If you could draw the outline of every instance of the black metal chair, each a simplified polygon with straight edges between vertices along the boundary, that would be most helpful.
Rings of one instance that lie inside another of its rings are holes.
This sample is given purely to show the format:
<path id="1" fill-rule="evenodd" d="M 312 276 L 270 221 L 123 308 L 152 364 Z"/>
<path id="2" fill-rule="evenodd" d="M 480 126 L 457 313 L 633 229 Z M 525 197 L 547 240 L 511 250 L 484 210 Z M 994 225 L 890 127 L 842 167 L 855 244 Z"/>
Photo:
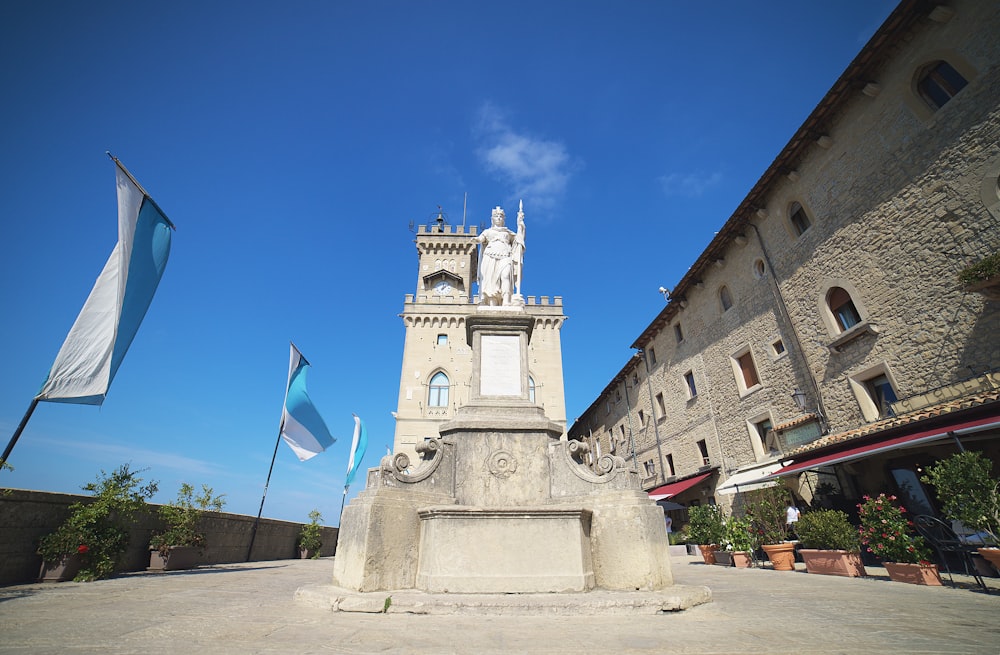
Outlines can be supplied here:
<path id="1" fill-rule="evenodd" d="M 949 525 L 935 517 L 927 515 L 915 516 L 914 523 L 917 530 L 937 553 L 941 563 L 945 569 L 953 587 L 955 585 L 948 562 L 947 554 L 953 554 L 961 561 L 965 569 L 965 574 L 973 577 L 977 583 L 985 592 L 989 594 L 989 589 L 971 557 L 977 551 L 977 547 L 963 542 Z"/>

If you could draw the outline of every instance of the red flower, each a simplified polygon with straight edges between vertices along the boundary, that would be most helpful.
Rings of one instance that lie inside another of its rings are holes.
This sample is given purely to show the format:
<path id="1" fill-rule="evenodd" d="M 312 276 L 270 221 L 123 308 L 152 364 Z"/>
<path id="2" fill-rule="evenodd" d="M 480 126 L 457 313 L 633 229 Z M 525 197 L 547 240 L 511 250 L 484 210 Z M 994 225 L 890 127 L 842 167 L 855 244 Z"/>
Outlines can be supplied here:
<path id="1" fill-rule="evenodd" d="M 89 549 L 88 546 L 84 545 L 80 545 L 77 549 L 78 553 L 82 554 L 87 553 Z"/>

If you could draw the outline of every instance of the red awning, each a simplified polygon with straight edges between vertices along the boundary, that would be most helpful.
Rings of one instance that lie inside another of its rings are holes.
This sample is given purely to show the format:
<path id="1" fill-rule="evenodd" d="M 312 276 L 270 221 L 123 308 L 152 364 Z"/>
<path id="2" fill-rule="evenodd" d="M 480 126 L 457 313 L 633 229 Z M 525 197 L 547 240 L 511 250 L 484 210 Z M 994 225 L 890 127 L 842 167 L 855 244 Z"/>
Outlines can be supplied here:
<path id="1" fill-rule="evenodd" d="M 660 486 L 648 492 L 649 497 L 654 500 L 658 500 L 678 495 L 702 481 L 711 475 L 714 471 L 697 475 L 691 478 Z"/>
<path id="2" fill-rule="evenodd" d="M 777 470 L 767 479 L 795 474 L 811 469 L 859 459 L 899 448 L 942 439 L 950 438 L 950 433 L 965 434 L 1000 427 L 997 415 L 925 430 L 844 449 L 796 462 Z"/>

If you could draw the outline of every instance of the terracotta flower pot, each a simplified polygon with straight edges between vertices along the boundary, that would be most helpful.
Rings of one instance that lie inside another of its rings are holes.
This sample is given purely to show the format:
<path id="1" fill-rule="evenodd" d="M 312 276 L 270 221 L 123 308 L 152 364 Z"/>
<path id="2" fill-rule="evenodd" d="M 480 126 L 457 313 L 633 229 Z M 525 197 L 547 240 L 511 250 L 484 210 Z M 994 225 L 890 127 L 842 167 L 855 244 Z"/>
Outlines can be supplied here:
<path id="1" fill-rule="evenodd" d="M 862 577 L 866 575 L 859 553 L 842 550 L 810 549 L 800 549 L 800 553 L 809 573 L 829 575 L 836 575 L 850 577 Z"/>
<path id="2" fill-rule="evenodd" d="M 988 548 L 977 548 L 979 555 L 988 561 L 1000 572 L 1000 548 L 994 547 L 990 547 Z"/>
<path id="3" fill-rule="evenodd" d="M 942 586 L 942 583 L 939 571 L 938 566 L 933 564 L 919 564 L 905 563 L 883 562 L 891 580 L 906 583 L 933 586 Z"/>
<path id="4" fill-rule="evenodd" d="M 703 558 L 705 564 L 716 564 L 715 552 L 719 549 L 717 545 L 711 544 L 713 545 L 697 545 Z"/>
<path id="5" fill-rule="evenodd" d="M 784 542 L 777 544 L 767 544 L 762 546 L 769 559 L 772 563 L 774 571 L 794 571 L 795 551 L 795 543 Z"/>
<path id="6" fill-rule="evenodd" d="M 752 557 L 750 552 L 746 551 L 735 551 L 732 553 L 733 565 L 738 568 L 750 568 L 752 564 Z"/>

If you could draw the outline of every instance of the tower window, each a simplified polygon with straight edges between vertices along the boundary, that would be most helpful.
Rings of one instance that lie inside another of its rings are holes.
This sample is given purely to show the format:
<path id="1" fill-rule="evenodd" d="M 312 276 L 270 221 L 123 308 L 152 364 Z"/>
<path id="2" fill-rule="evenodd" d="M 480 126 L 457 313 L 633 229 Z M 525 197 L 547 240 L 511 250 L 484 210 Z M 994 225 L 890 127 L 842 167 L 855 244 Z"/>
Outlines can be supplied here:
<path id="1" fill-rule="evenodd" d="M 723 312 L 728 311 L 732 307 L 733 303 L 731 294 L 728 287 L 724 286 L 719 289 L 719 297 Z"/>
<path id="2" fill-rule="evenodd" d="M 864 385 L 870 397 L 878 412 L 878 419 L 894 416 L 894 414 L 891 408 L 892 403 L 895 403 L 898 399 L 894 390 L 888 378 L 884 373 L 864 381 Z"/>
<path id="3" fill-rule="evenodd" d="M 529 376 L 528 381 L 528 388 L 529 402 L 535 403 L 535 391 L 536 387 L 533 377 Z"/>
<path id="4" fill-rule="evenodd" d="M 919 80 L 917 87 L 922 98 L 934 109 L 939 109 L 967 85 L 967 80 L 947 62 L 942 60 L 927 67 Z"/>
<path id="5" fill-rule="evenodd" d="M 447 407 L 448 403 L 449 389 L 449 378 L 442 372 L 438 372 L 430 379 L 429 391 L 428 406 L 433 407 Z"/>
<path id="6" fill-rule="evenodd" d="M 802 207 L 798 202 L 792 205 L 790 213 L 790 220 L 796 235 L 796 236 L 800 236 L 812 225 L 807 215 Z"/>
<path id="7" fill-rule="evenodd" d="M 438 335 L 437 336 L 437 345 L 447 345 L 448 341 L 448 335 L 446 334 L 440 334 Z"/>
<path id="8" fill-rule="evenodd" d="M 674 324 L 674 331 L 677 344 L 680 343 L 684 340 L 683 331 L 680 323 Z"/>

